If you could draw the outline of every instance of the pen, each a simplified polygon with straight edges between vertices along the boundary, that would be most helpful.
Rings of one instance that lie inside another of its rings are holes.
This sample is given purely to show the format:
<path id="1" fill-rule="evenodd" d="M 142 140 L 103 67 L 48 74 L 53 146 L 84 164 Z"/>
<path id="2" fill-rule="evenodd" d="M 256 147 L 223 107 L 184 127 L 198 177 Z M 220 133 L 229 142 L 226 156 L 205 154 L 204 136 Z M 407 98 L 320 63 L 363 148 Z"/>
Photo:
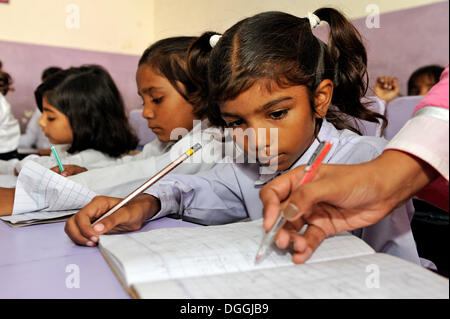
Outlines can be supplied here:
<path id="1" fill-rule="evenodd" d="M 51 151 L 52 151 L 54 155 L 60 170 L 60 172 L 61 174 L 64 170 L 64 168 L 62 164 L 58 154 L 55 147 L 53 146 L 51 146 Z"/>
<path id="2" fill-rule="evenodd" d="M 113 207 L 106 213 L 94 222 L 93 226 L 100 221 L 118 210 L 138 195 L 145 191 L 147 189 L 167 174 L 175 168 L 185 160 L 191 156 L 202 147 L 198 142 L 188 150 L 181 155 L 171 163 L 164 168 L 135 190 L 126 197 L 123 200 Z"/>
<path id="3" fill-rule="evenodd" d="M 331 148 L 332 144 L 328 142 L 321 142 L 311 157 L 306 166 L 304 170 L 305 174 L 299 183 L 299 187 L 300 186 L 310 181 L 325 157 Z M 266 253 L 273 241 L 275 236 L 279 229 L 283 227 L 286 221 L 284 215 L 287 210 L 292 209 L 291 203 L 283 211 L 270 231 L 266 233 L 260 245 L 255 258 L 255 263 L 258 263 Z"/>

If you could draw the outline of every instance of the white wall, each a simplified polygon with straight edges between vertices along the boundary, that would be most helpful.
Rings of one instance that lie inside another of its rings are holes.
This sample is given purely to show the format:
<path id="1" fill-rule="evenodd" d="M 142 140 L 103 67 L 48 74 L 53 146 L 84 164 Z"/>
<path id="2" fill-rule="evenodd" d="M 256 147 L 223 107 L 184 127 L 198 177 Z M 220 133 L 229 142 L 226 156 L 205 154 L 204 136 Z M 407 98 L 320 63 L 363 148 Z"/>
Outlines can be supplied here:
<path id="1" fill-rule="evenodd" d="M 0 40 L 91 50 L 138 55 L 154 40 L 154 12 L 153 5 L 155 0 L 20 0 L 10 0 L 9 4 L 0 4 Z"/>

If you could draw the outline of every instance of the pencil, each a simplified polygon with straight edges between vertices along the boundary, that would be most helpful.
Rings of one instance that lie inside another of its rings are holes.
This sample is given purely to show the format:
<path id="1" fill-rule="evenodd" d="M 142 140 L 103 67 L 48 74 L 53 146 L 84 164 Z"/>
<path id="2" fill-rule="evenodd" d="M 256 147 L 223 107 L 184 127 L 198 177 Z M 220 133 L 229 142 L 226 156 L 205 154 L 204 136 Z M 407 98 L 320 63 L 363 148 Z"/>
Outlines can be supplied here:
<path id="1" fill-rule="evenodd" d="M 64 171 L 64 166 L 62 164 L 58 154 L 55 147 L 53 145 L 51 148 L 51 152 L 52 151 L 54 155 L 58 165 L 61 173 Z"/>
<path id="2" fill-rule="evenodd" d="M 135 190 L 126 197 L 123 200 L 113 207 L 106 213 L 94 222 L 93 226 L 100 221 L 118 210 L 138 195 L 145 191 L 147 189 L 167 174 L 179 165 L 185 160 L 191 156 L 203 146 L 198 143 L 193 146 L 187 151 L 181 155 L 171 163 L 164 168 Z"/>

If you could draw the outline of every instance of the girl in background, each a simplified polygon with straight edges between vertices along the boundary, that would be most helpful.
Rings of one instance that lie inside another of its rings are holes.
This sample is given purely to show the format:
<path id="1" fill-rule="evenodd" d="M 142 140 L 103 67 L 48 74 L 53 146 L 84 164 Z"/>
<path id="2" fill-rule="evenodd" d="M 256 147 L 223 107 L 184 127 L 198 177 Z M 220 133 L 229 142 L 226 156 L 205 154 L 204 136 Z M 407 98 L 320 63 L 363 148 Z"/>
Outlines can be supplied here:
<path id="1" fill-rule="evenodd" d="M 42 114 L 37 107 L 33 113 L 27 124 L 27 126 L 24 134 L 21 135 L 19 144 L 19 148 L 32 149 L 36 149 L 38 155 L 48 155 L 51 153 L 50 149 L 51 145 L 48 140 L 45 136 L 38 123 Z M 61 68 L 57 67 L 47 67 L 42 73 L 41 78 L 41 82 L 45 82 L 46 79 L 52 75 L 62 70 Z"/>
<path id="2" fill-rule="evenodd" d="M 117 159 L 114 166 L 87 170 L 83 167 L 73 166 L 67 166 L 64 173 L 81 173 L 67 177 L 99 194 L 114 196 L 125 196 L 195 144 L 201 143 L 202 149 L 176 168 L 174 172 L 186 174 L 192 174 L 213 168 L 223 157 L 223 141 L 215 137 L 218 129 L 212 127 L 204 115 L 204 111 L 199 108 L 196 103 L 201 99 L 202 89 L 197 79 L 191 78 L 188 71 L 187 52 L 192 43 L 199 38 L 193 37 L 174 37 L 158 41 L 145 50 L 139 62 L 136 77 L 138 92 L 143 102 L 143 116 L 148 122 L 149 129 L 153 130 L 158 138 L 145 145 L 141 153 L 131 156 L 127 155 Z M 0 214 L 7 215 L 12 213 L 14 196 L 12 190 L 0 189 L 0 194 L 3 194 L 3 206 L 0 199 Z M 65 191 L 59 187 L 47 192 L 46 200 L 55 202 L 60 193 Z M 28 175 L 29 180 L 35 178 Z M 21 183 L 17 187 L 24 187 Z M 55 170 L 59 172 L 57 166 Z M 72 207 L 76 209 L 81 207 Z"/>
<path id="3" fill-rule="evenodd" d="M 135 149 L 137 144 L 137 139 L 130 130 L 121 96 L 115 84 L 109 74 L 100 66 L 91 65 L 76 68 L 72 68 L 59 72 L 40 85 L 35 92 L 36 103 L 42 114 L 39 120 L 39 125 L 50 142 L 57 146 L 57 150 L 63 164 L 79 165 L 91 169 L 112 165 L 118 158 Z M 30 155 L 20 161 L 16 159 L 0 162 L 0 174 L 18 174 L 24 163 L 29 160 L 35 161 L 45 167 L 50 168 L 58 165 L 54 156 L 44 156 Z"/>
<path id="4" fill-rule="evenodd" d="M 9 91 L 13 91 L 12 84 L 12 79 L 10 75 L 2 70 L 2 65 L 0 60 L 0 160 L 8 160 L 17 157 L 17 149 L 20 137 L 20 127 L 18 122 L 11 112 L 11 106 L 5 97 Z"/>
<path id="5" fill-rule="evenodd" d="M 142 116 L 147 120 L 149 129 L 153 131 L 157 138 L 144 146 L 142 152 L 136 155 L 122 157 L 115 166 L 85 172 L 68 178 L 85 186 L 99 194 L 114 196 L 125 196 L 196 143 L 202 143 L 202 149 L 175 169 L 174 173 L 193 174 L 197 172 L 210 169 L 222 159 L 222 140 L 214 138 L 217 128 L 213 128 L 210 123 L 205 117 L 205 112 L 198 103 L 203 90 L 197 79 L 193 79 L 188 71 L 187 50 L 199 38 L 195 37 L 174 37 L 158 41 L 145 50 L 139 61 L 136 76 L 137 89 L 143 103 L 143 109 Z"/>

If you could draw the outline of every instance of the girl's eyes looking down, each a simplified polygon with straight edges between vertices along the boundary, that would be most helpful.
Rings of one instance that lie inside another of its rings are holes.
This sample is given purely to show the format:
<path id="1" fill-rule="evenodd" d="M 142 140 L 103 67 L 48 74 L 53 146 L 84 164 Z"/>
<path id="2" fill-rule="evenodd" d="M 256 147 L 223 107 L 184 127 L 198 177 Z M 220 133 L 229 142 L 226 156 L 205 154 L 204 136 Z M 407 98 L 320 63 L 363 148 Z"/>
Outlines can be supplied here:
<path id="1" fill-rule="evenodd" d="M 288 109 L 282 109 L 284 110 L 279 110 L 271 112 L 267 114 L 267 118 L 273 120 L 279 120 L 284 119 L 287 115 L 289 111 Z M 229 128 L 236 127 L 238 127 L 244 124 L 246 122 L 242 119 L 228 122 L 225 118 L 224 120 L 226 122 L 225 126 Z"/>
<path id="2" fill-rule="evenodd" d="M 151 99 L 151 103 L 155 104 L 159 104 L 162 103 L 163 97 L 156 98 L 150 97 Z M 142 103 L 141 106 L 144 106 L 145 104 L 145 99 L 141 96 Z"/>
<path id="3" fill-rule="evenodd" d="M 154 104 L 160 104 L 162 102 L 163 98 L 164 97 L 161 97 L 157 98 L 153 98 L 152 101 Z"/>

